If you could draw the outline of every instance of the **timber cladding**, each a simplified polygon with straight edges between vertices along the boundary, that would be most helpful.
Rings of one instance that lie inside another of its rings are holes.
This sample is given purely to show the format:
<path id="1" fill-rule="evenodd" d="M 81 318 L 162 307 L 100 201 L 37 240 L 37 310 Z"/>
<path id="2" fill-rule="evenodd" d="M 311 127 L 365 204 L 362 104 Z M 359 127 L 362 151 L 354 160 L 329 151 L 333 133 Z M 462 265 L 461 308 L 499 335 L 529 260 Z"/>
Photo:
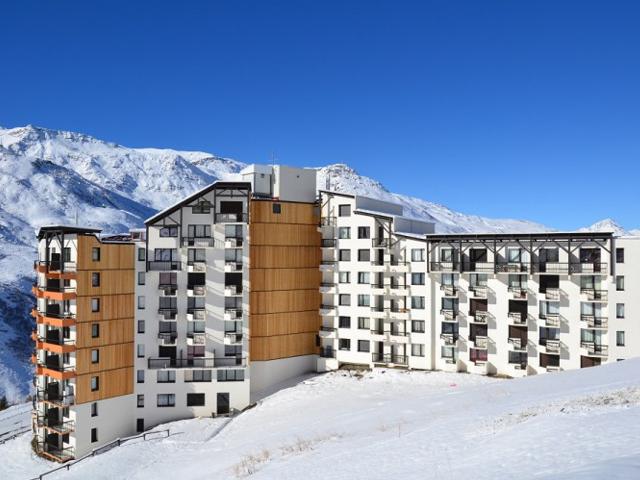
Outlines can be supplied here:
<path id="1" fill-rule="evenodd" d="M 121 243 L 104 243 L 92 235 L 78 236 L 76 320 L 76 402 L 81 403 L 105 399 L 133 393 L 135 276 L 135 249 L 133 244 Z M 91 377 L 98 377 L 98 390 L 91 391 Z M 95 273 L 99 274 L 98 286 L 93 286 L 91 275 Z M 98 299 L 99 307 L 97 311 L 92 311 L 92 299 Z M 97 325 L 97 336 L 94 336 L 93 325 Z M 91 358 L 97 350 L 97 360 Z"/>
<path id="2" fill-rule="evenodd" d="M 316 338 L 322 319 L 319 314 L 321 273 L 319 269 L 321 258 L 321 235 L 317 229 L 319 219 L 317 204 L 261 200 L 251 200 L 250 207 L 249 243 L 250 247 L 249 277 L 250 285 L 249 303 L 250 341 L 250 361 L 264 361 L 318 353 Z"/>

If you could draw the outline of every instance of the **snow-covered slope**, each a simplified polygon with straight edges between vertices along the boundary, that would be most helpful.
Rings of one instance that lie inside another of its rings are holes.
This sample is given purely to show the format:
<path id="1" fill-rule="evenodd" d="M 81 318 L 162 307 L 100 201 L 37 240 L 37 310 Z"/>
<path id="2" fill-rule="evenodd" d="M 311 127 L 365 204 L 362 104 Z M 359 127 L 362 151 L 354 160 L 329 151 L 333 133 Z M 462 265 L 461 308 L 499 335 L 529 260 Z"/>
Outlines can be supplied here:
<path id="1" fill-rule="evenodd" d="M 640 236 L 640 230 L 626 230 L 617 222 L 611 218 L 607 218 L 599 221 L 595 223 L 590 226 L 579 229 L 579 231 L 586 232 L 613 232 L 617 236 Z"/>
<path id="2" fill-rule="evenodd" d="M 612 480 L 638 478 L 640 462 L 640 358 L 589 369 L 510 380 L 498 380 L 480 376 L 435 372 L 378 370 L 359 376 L 342 371 L 314 377 L 264 399 L 254 408 L 231 420 L 204 418 L 174 422 L 158 428 L 171 428 L 169 438 L 127 444 L 82 462 L 59 475 L 67 480 L 128 478 L 133 480 L 177 478 L 200 479 L 223 478 L 287 479 L 386 479 L 390 478 L 417 479 L 608 479 Z M 29 446 L 30 436 L 26 434 L 0 446 L 0 477 L 8 480 L 30 478 L 55 466 L 33 456 Z"/>

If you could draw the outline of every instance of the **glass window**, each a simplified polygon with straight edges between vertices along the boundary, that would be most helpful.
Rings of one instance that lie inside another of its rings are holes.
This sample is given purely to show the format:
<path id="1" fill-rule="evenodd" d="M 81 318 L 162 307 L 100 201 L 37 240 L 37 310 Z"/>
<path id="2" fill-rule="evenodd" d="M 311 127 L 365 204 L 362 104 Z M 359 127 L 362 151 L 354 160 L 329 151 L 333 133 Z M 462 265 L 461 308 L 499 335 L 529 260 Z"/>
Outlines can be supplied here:
<path id="1" fill-rule="evenodd" d="M 522 260 L 522 252 L 520 248 L 508 248 L 507 251 L 507 261 L 510 263 L 520 263 Z"/>
<path id="2" fill-rule="evenodd" d="M 451 248 L 444 248 L 440 249 L 440 261 L 443 262 L 452 262 L 453 260 L 453 249 Z"/>
<path id="3" fill-rule="evenodd" d="M 369 272 L 358 272 L 358 283 L 361 284 L 367 284 L 367 286 L 370 282 L 370 276 Z"/>
<path id="4" fill-rule="evenodd" d="M 339 338 L 339 347 L 338 345 L 339 350 L 348 351 L 350 350 L 350 339 L 345 339 L 341 338 L 340 340 Z"/>
<path id="5" fill-rule="evenodd" d="M 424 345 L 422 344 L 412 344 L 411 348 L 412 354 L 412 356 L 424 357 Z"/>
<path id="6" fill-rule="evenodd" d="M 350 239 L 350 227 L 339 227 L 338 230 L 338 238 L 341 239 Z"/>
<path id="7" fill-rule="evenodd" d="M 623 319 L 625 316 L 625 305 L 622 303 L 617 303 L 616 306 L 616 318 L 621 319 Z"/>
<path id="8" fill-rule="evenodd" d="M 625 332 L 623 331 L 617 331 L 616 334 L 616 345 L 620 347 L 625 346 Z"/>
<path id="9" fill-rule="evenodd" d="M 232 381 L 244 381 L 244 370 L 218 370 L 217 375 L 217 379 L 219 382 Z"/>
<path id="10" fill-rule="evenodd" d="M 138 285 L 145 285 L 145 272 L 138 272 Z"/>
<path id="11" fill-rule="evenodd" d="M 139 358 L 143 358 L 145 355 L 145 345 L 143 344 L 137 344 L 137 357 Z"/>
<path id="12" fill-rule="evenodd" d="M 351 251 L 347 249 L 340 249 L 339 252 L 339 261 L 350 261 L 351 257 L 350 256 Z"/>
<path id="13" fill-rule="evenodd" d="M 158 370 L 157 373 L 157 382 L 160 383 L 175 383 L 176 379 L 176 371 L 174 370 Z"/>
<path id="14" fill-rule="evenodd" d="M 361 239 L 369 239 L 370 237 L 370 227 L 358 227 L 358 238 Z"/>
<path id="15" fill-rule="evenodd" d="M 91 431 L 91 442 L 94 443 L 98 441 L 98 433 L 97 428 L 92 428 Z"/>
<path id="16" fill-rule="evenodd" d="M 616 248 L 616 263 L 624 263 L 624 248 Z"/>
<path id="17" fill-rule="evenodd" d="M 339 297 L 339 305 L 345 306 L 349 306 L 350 304 L 350 294 L 340 294 Z"/>
<path id="18" fill-rule="evenodd" d="M 98 349 L 94 349 L 92 350 L 91 351 L 91 362 L 94 363 L 99 363 L 99 351 Z"/>
<path id="19" fill-rule="evenodd" d="M 423 296 L 412 296 L 411 299 L 411 305 L 413 309 L 424 309 L 425 307 L 425 297 Z"/>
<path id="20" fill-rule="evenodd" d="M 207 238 L 211 237 L 211 226 L 207 224 L 199 224 L 195 225 L 188 225 L 188 237 L 193 238 Z"/>
<path id="21" fill-rule="evenodd" d="M 100 310 L 100 299 L 98 298 L 92 298 L 91 301 L 91 306 L 92 312 L 99 312 Z"/>
<path id="22" fill-rule="evenodd" d="M 423 273 L 412 273 L 411 276 L 411 281 L 412 285 L 424 285 L 425 283 L 425 274 Z"/>
<path id="23" fill-rule="evenodd" d="M 171 407 L 175 406 L 175 394 L 158 394 L 157 397 L 157 406 L 160 407 Z"/>
<path id="24" fill-rule="evenodd" d="M 411 261 L 414 262 L 419 262 L 424 261 L 424 249 L 412 249 L 411 252 Z"/>
<path id="25" fill-rule="evenodd" d="M 350 283 L 350 272 L 339 272 L 339 283 Z"/>
<path id="26" fill-rule="evenodd" d="M 347 204 L 348 205 L 339 205 L 339 216 L 342 217 L 347 217 L 351 215 L 351 206 Z"/>
<path id="27" fill-rule="evenodd" d="M 364 294 L 359 294 L 358 297 L 358 306 L 362 306 L 366 307 L 370 306 L 370 295 Z"/>
<path id="28" fill-rule="evenodd" d="M 138 248 L 138 261 L 144 261 L 146 258 L 146 250 L 143 248 Z"/>
<path id="29" fill-rule="evenodd" d="M 142 394 L 138 394 L 137 397 L 137 407 L 139 408 L 143 408 L 144 406 L 144 395 Z"/>
<path id="30" fill-rule="evenodd" d="M 277 203 L 274 203 L 272 206 L 272 210 L 273 214 L 281 214 L 281 204 Z"/>
<path id="31" fill-rule="evenodd" d="M 624 291 L 624 276 L 616 276 L 616 290 L 619 291 Z"/>
<path id="32" fill-rule="evenodd" d="M 425 321 L 419 320 L 412 320 L 411 324 L 412 332 L 417 333 L 424 333 L 425 331 Z"/>
<path id="33" fill-rule="evenodd" d="M 366 317 L 358 317 L 358 329 L 367 330 L 371 329 L 370 328 L 370 319 Z"/>
<path id="34" fill-rule="evenodd" d="M 441 357 L 445 359 L 455 359 L 455 347 L 447 346 L 442 346 L 441 349 Z"/>
<path id="35" fill-rule="evenodd" d="M 137 383 L 144 383 L 145 379 L 145 371 L 143 370 L 137 370 Z"/>
<path id="36" fill-rule="evenodd" d="M 92 376 L 90 382 L 90 387 L 91 391 L 95 391 L 99 390 L 99 377 L 97 376 Z"/>
<path id="37" fill-rule="evenodd" d="M 169 227 L 164 227 L 160 228 L 159 236 L 162 237 L 177 237 L 178 235 L 178 227 L 176 226 L 167 226 Z"/>
<path id="38" fill-rule="evenodd" d="M 100 248 L 98 247 L 93 247 L 92 250 L 92 261 L 96 262 L 99 261 L 100 261 Z"/>
<path id="39" fill-rule="evenodd" d="M 197 204 L 192 206 L 192 213 L 197 214 L 206 214 L 210 213 L 211 209 L 211 203 L 205 200 L 200 200 Z"/>
<path id="40" fill-rule="evenodd" d="M 143 320 L 138 320 L 137 323 L 137 333 L 141 334 L 145 333 L 145 321 Z"/>
<path id="41" fill-rule="evenodd" d="M 368 249 L 362 249 L 358 250 L 358 261 L 370 261 L 370 250 Z"/>
<path id="42" fill-rule="evenodd" d="M 92 287 L 99 287 L 100 285 L 100 273 L 94 272 L 93 272 L 91 276 L 92 282 Z"/>
<path id="43" fill-rule="evenodd" d="M 339 328 L 350 328 L 351 324 L 350 323 L 351 318 L 347 316 L 339 316 Z"/>
<path id="44" fill-rule="evenodd" d="M 92 323 L 92 338 L 99 338 L 100 334 L 100 326 L 98 323 L 94 323 L 93 325 Z"/>
<path id="45" fill-rule="evenodd" d="M 366 340 L 358 340 L 358 352 L 369 352 L 370 350 L 370 342 Z"/>
<path id="46" fill-rule="evenodd" d="M 184 372 L 184 382 L 212 382 L 212 374 L 211 370 L 188 370 Z"/>
<path id="47" fill-rule="evenodd" d="M 138 309 L 145 309 L 145 296 L 138 296 L 138 300 L 137 305 L 138 305 Z"/>

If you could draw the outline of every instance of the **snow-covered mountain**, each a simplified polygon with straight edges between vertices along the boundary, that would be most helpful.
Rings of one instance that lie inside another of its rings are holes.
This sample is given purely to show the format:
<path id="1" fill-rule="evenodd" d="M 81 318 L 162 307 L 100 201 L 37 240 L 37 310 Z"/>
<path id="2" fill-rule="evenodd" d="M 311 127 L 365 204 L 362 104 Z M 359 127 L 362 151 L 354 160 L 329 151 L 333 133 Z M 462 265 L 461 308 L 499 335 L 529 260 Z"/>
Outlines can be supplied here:
<path id="1" fill-rule="evenodd" d="M 595 223 L 590 226 L 579 229 L 579 231 L 584 232 L 613 232 L 617 236 L 635 236 L 640 235 L 640 230 L 626 230 L 617 222 L 611 218 L 607 218 L 599 221 Z"/>
<path id="2" fill-rule="evenodd" d="M 27 126 L 9 129 L 0 128 L 0 296 L 0 394 L 6 393 L 10 399 L 18 399 L 28 392 L 31 370 L 27 360 L 32 347 L 28 334 L 33 325 L 28 313 L 32 303 L 28 293 L 32 277 L 32 262 L 35 256 L 35 233 L 42 224 L 65 223 L 102 228 L 105 233 L 118 233 L 142 225 L 143 220 L 157 211 L 218 179 L 235 179 L 245 163 L 204 152 L 192 152 L 150 148 L 130 148 L 97 139 L 84 134 Z M 532 222 L 507 219 L 491 219 L 455 212 L 442 205 L 390 192 L 378 181 L 361 175 L 345 164 L 334 164 L 318 169 L 318 186 L 347 193 L 353 193 L 396 202 L 403 205 L 408 216 L 435 222 L 437 232 L 501 232 L 546 231 L 547 227 Z"/>

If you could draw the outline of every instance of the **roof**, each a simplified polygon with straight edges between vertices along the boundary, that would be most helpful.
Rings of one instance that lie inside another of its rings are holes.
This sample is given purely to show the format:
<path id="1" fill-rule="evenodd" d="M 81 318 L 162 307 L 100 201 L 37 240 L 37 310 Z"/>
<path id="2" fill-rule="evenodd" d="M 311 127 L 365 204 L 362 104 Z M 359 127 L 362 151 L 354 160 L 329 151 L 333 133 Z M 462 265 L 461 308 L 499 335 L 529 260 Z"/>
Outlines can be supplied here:
<path id="1" fill-rule="evenodd" d="M 187 197 L 181 200 L 151 217 L 145 220 L 145 224 L 147 225 L 156 221 L 176 211 L 184 205 L 187 204 L 198 197 L 210 192 L 215 189 L 227 189 L 229 188 L 245 190 L 251 190 L 251 182 L 231 182 L 217 181 L 199 190 Z"/>
<path id="2" fill-rule="evenodd" d="M 542 239 L 554 239 L 558 240 L 569 239 L 608 239 L 613 237 L 613 232 L 532 232 L 528 233 L 462 233 L 440 234 L 425 234 L 428 241 L 449 240 L 508 240 L 529 239 L 533 240 Z"/>
<path id="3" fill-rule="evenodd" d="M 77 234 L 99 234 L 102 230 L 97 228 L 83 227 L 64 225 L 48 225 L 40 227 L 37 237 L 40 239 L 47 233 L 54 233 Z"/>

